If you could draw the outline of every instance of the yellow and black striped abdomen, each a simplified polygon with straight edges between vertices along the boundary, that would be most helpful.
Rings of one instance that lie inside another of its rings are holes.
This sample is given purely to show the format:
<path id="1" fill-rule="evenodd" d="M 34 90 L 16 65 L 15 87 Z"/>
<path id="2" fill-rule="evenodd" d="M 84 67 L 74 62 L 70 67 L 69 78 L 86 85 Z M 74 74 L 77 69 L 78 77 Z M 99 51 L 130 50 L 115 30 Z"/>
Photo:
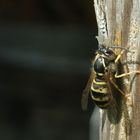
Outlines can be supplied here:
<path id="1" fill-rule="evenodd" d="M 110 100 L 110 95 L 108 90 L 107 83 L 103 80 L 98 79 L 100 78 L 95 78 L 93 81 L 91 88 L 91 96 L 94 101 L 95 104 L 100 108 L 104 109 L 108 108 L 108 107 L 110 104 L 111 98 Z"/>

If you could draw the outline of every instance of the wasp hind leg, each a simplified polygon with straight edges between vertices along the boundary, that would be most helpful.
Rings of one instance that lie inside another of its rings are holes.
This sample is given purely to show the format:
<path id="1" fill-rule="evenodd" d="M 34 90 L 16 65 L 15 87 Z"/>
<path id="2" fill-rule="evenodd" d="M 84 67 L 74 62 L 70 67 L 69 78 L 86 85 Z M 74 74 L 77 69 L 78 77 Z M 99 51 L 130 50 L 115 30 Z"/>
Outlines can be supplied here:
<path id="1" fill-rule="evenodd" d="M 110 80 L 111 82 L 116 89 L 122 94 L 125 99 L 126 97 L 126 95 L 118 86 L 111 78 Z"/>
<path id="2" fill-rule="evenodd" d="M 115 75 L 116 80 L 118 78 L 122 78 L 128 76 L 132 74 L 140 74 L 140 71 L 133 71 L 131 72 L 125 73 L 117 75 L 117 72 Z M 128 98 L 124 92 L 117 86 L 113 80 L 110 80 L 111 82 L 118 91 L 127 99 Z"/>
<path id="3" fill-rule="evenodd" d="M 115 78 L 120 78 L 128 76 L 132 74 L 140 74 L 140 71 L 131 71 L 131 72 L 120 74 L 119 75 L 115 74 Z"/>
<path id="4" fill-rule="evenodd" d="M 132 100 L 131 99 L 130 94 L 125 94 L 113 81 L 113 79 L 111 82 L 114 86 L 121 94 L 121 96 L 122 94 L 125 100 L 126 100 L 128 105 L 131 106 L 133 106 Z M 119 75 L 115 74 L 115 78 L 122 78 L 128 76 L 132 74 L 140 74 L 140 71 L 131 71 L 131 72 L 120 74 Z"/>
<path id="5" fill-rule="evenodd" d="M 116 84 L 112 79 L 110 80 L 113 85 L 121 94 L 123 98 L 127 103 L 127 105 L 132 106 L 133 106 L 132 100 L 130 96 L 130 94 L 127 94 L 122 91 L 118 86 L 117 84 L 116 86 Z"/>

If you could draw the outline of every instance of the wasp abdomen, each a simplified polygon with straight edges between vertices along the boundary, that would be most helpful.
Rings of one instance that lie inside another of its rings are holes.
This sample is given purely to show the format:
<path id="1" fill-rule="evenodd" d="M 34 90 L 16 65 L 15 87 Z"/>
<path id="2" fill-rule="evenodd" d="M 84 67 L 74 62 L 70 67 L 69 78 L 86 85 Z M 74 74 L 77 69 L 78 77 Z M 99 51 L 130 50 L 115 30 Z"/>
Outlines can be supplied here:
<path id="1" fill-rule="evenodd" d="M 108 107 L 110 104 L 111 99 L 110 101 L 110 95 L 108 89 L 107 84 L 103 79 L 102 81 L 103 77 L 101 80 L 101 76 L 100 78 L 95 78 L 93 81 L 91 88 L 91 96 L 94 101 L 94 102 L 98 107 L 103 109 L 108 108 Z"/>

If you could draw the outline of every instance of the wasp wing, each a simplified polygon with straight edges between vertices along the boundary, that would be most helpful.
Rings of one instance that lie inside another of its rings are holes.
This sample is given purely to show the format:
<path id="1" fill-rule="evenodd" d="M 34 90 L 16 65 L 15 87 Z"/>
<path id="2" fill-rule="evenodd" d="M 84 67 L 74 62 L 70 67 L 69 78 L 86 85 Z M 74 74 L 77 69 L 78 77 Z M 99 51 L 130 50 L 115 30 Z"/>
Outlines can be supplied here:
<path id="1" fill-rule="evenodd" d="M 109 71 L 105 72 L 104 76 L 106 84 L 107 82 L 108 91 L 109 93 L 108 94 L 110 95 L 111 101 L 113 98 L 113 93 L 112 89 L 113 91 L 111 81 L 110 79 L 114 78 L 113 77 L 112 73 L 108 70 Z"/>
<path id="2" fill-rule="evenodd" d="M 84 90 L 83 91 L 81 101 L 81 105 L 83 110 L 86 110 L 88 105 L 88 98 L 91 91 L 91 87 L 93 80 L 95 76 L 95 72 L 93 70 L 92 68 L 91 73 L 86 86 Z"/>
<path id="3" fill-rule="evenodd" d="M 107 84 L 108 90 L 109 93 L 108 93 L 110 96 L 111 102 L 110 100 L 111 104 L 110 102 L 110 107 L 108 109 L 108 116 L 109 120 L 113 123 L 116 123 L 118 120 L 118 109 L 115 96 L 114 97 L 115 93 L 113 92 L 115 92 L 114 88 L 112 84 L 112 79 L 114 79 L 114 78 L 113 74 L 109 71 L 105 73 L 105 80 Z"/>

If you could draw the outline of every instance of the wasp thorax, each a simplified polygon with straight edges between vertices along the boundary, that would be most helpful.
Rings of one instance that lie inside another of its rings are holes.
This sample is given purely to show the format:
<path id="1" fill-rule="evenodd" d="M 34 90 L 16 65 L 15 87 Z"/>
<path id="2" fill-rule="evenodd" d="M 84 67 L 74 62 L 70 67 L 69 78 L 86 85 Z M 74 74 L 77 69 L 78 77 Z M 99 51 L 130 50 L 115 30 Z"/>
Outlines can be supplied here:
<path id="1" fill-rule="evenodd" d="M 111 49 L 107 48 L 100 47 L 97 52 L 97 54 L 93 65 L 94 69 L 94 70 L 96 73 L 97 74 L 104 74 L 106 69 L 109 69 L 107 68 L 111 63 L 115 63 L 116 55 L 115 54 Z"/>
<path id="2" fill-rule="evenodd" d="M 102 58 L 101 56 L 99 57 L 95 60 L 94 67 L 94 71 L 97 73 L 104 73 L 105 69 L 104 62 L 104 58 Z"/>

